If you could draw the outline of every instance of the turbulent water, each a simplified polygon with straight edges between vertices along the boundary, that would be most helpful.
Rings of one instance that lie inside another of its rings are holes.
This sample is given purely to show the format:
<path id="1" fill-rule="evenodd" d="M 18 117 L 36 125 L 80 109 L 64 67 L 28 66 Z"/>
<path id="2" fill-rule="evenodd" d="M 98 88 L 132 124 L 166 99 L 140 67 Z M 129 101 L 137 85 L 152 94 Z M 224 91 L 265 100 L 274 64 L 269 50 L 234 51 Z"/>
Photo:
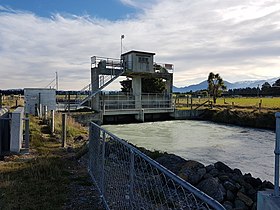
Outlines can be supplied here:
<path id="1" fill-rule="evenodd" d="M 238 168 L 244 173 L 251 173 L 254 177 L 258 177 L 265 180 L 273 181 L 274 167 L 274 155 L 275 133 L 271 131 L 223 125 L 209 122 L 185 120 L 186 121 L 173 121 L 157 122 L 133 124 L 113 125 L 104 125 L 103 127 L 119 137 L 129 141 L 135 145 L 144 147 L 151 150 L 158 150 L 176 154 L 184 158 L 198 161 L 206 165 L 220 161 L 224 162 L 232 168 Z"/>

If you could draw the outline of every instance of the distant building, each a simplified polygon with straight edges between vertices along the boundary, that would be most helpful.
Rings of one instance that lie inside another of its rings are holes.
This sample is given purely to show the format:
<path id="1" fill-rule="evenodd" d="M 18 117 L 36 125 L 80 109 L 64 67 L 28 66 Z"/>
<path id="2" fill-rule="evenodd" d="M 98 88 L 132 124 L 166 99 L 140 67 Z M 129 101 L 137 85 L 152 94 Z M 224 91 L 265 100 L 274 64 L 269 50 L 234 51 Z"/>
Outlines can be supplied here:
<path id="1" fill-rule="evenodd" d="M 46 106 L 48 110 L 56 110 L 56 91 L 55 89 L 37 88 L 26 88 L 24 89 L 25 107 L 25 113 L 28 113 L 34 115 L 38 112 L 41 113 L 43 107 Z"/>

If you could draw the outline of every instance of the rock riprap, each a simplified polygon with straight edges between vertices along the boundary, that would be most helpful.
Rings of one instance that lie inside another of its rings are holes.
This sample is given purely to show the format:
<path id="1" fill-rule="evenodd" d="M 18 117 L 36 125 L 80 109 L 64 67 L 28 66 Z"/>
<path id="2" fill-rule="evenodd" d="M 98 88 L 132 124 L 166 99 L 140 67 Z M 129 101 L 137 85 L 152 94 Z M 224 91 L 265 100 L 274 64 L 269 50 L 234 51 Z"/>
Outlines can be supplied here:
<path id="1" fill-rule="evenodd" d="M 228 166 L 222 162 L 218 162 L 212 165 L 205 166 L 201 163 L 191 160 L 186 160 L 178 156 L 171 154 L 164 153 L 163 155 L 155 159 L 159 163 L 196 187 L 221 203 L 228 210 L 232 209 L 245 210 L 253 210 L 257 209 L 257 192 L 267 189 L 273 189 L 273 184 L 268 181 L 261 181 L 261 179 L 252 177 L 250 173 L 244 174 L 238 169 L 232 169 Z"/>

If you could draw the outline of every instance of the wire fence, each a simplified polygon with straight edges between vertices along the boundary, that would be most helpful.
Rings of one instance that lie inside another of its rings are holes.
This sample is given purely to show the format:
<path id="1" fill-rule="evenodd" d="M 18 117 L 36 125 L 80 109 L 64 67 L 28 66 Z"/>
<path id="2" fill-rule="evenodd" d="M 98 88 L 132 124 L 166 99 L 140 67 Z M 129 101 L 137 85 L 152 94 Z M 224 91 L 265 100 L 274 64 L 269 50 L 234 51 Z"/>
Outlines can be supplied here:
<path id="1" fill-rule="evenodd" d="M 89 171 L 94 181 L 97 185 L 101 194 L 106 209 L 123 209 L 121 210 L 132 209 L 158 209 L 162 210 L 169 209 L 199 210 L 210 209 L 225 209 L 222 205 L 207 195 L 197 189 L 168 170 L 153 160 L 125 141 L 117 137 L 94 123 L 90 123 L 90 130 L 89 153 Z"/>

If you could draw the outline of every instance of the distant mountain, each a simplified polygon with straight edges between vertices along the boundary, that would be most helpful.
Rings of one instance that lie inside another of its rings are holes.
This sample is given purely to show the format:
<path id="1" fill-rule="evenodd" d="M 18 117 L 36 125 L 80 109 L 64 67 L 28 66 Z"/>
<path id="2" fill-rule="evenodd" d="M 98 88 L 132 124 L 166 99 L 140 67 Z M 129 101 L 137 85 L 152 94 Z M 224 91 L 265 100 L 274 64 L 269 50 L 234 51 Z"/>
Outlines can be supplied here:
<path id="1" fill-rule="evenodd" d="M 267 82 L 272 85 L 278 78 L 271 78 L 273 79 L 263 80 L 245 81 L 243 81 L 232 83 L 225 81 L 224 82 L 227 87 L 227 89 L 234 89 L 250 87 L 250 88 L 257 87 L 259 86 L 261 89 L 262 83 L 263 85 L 266 81 Z M 201 83 L 183 87 L 177 87 L 173 86 L 173 92 L 188 92 L 192 91 L 194 92 L 200 90 L 207 89 L 208 85 L 207 80 L 206 80 L 202 82 Z"/>

